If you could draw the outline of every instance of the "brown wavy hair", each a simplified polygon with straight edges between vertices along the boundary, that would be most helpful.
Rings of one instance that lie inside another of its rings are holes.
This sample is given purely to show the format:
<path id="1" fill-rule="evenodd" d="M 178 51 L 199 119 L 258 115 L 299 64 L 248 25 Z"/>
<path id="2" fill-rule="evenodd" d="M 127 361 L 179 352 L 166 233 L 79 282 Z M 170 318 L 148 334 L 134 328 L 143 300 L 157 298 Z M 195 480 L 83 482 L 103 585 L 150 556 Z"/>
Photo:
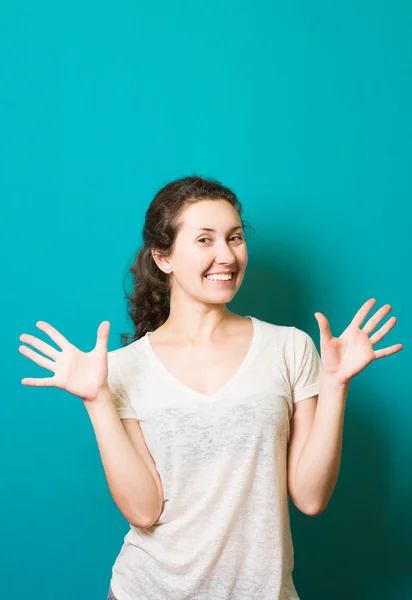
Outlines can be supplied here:
<path id="1" fill-rule="evenodd" d="M 134 325 L 134 334 L 121 334 L 121 342 L 125 346 L 145 335 L 147 331 L 153 331 L 159 327 L 167 320 L 170 310 L 170 286 L 169 275 L 159 269 L 151 254 L 154 248 L 161 256 L 171 256 L 177 234 L 181 225 L 178 221 L 180 215 L 187 204 L 207 199 L 226 200 L 236 209 L 240 217 L 243 230 L 250 226 L 242 218 L 242 205 L 233 191 L 213 178 L 203 178 L 197 175 L 193 175 L 172 181 L 159 190 L 148 207 L 142 232 L 143 242 L 132 265 L 126 274 L 123 286 L 127 303 L 127 312 Z M 133 278 L 133 289 L 131 294 L 127 294 L 125 288 L 127 276 L 131 273 Z"/>

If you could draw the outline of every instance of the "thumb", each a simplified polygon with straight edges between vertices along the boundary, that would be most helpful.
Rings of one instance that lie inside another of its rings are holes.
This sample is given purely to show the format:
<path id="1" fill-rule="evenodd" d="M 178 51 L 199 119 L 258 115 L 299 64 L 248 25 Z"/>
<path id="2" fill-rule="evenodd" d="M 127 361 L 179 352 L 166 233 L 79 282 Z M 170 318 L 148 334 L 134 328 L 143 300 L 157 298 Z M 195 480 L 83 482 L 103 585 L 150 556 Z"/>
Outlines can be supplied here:
<path id="1" fill-rule="evenodd" d="M 333 336 L 332 336 L 328 320 L 321 312 L 315 312 L 314 315 L 318 323 L 320 331 L 321 344 L 325 345 L 331 340 Z"/>
<path id="2" fill-rule="evenodd" d="M 97 332 L 96 349 L 107 350 L 107 348 L 110 326 L 110 321 L 103 321 L 99 326 Z"/>

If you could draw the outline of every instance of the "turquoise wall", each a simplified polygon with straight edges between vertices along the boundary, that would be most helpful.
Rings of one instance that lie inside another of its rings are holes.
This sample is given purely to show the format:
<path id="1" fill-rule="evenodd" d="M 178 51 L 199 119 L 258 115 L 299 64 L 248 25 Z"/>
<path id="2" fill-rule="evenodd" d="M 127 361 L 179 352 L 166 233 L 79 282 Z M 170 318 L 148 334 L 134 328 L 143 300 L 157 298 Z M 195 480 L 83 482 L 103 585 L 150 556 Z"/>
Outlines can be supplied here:
<path id="1" fill-rule="evenodd" d="M 171 179 L 194 173 L 215 176 L 238 193 L 255 234 L 249 236 L 250 261 L 242 288 L 231 304 L 234 311 L 306 330 L 320 347 L 315 311 L 326 314 L 337 337 L 368 298 L 375 297 L 379 307 L 389 302 L 399 323 L 377 347 L 402 342 L 403 352 L 375 362 L 351 382 L 347 405 L 341 475 L 327 511 L 313 519 L 291 508 L 296 563 L 295 583 L 302 600 L 405 600 L 412 597 L 411 442 L 412 402 L 407 376 L 411 366 L 411 276 L 412 4 L 407 0 L 388 3 L 359 0 L 270 1 L 144 2 L 120 1 L 3 2 L 0 11 L 0 193 L 2 200 L 2 336 L 1 351 L 2 383 L 0 452 L 2 597 L 11 599 L 98 600 L 106 597 L 112 566 L 128 528 L 108 492 L 92 427 L 80 400 L 60 390 L 23 387 L 21 378 L 51 375 L 18 353 L 19 335 L 25 331 L 47 339 L 35 326 L 36 320 L 47 320 L 83 350 L 92 349 L 98 324 L 106 318 L 112 322 L 110 350 L 120 346 L 119 334 L 128 329 L 121 281 L 140 242 L 144 213 L 156 190 Z"/>

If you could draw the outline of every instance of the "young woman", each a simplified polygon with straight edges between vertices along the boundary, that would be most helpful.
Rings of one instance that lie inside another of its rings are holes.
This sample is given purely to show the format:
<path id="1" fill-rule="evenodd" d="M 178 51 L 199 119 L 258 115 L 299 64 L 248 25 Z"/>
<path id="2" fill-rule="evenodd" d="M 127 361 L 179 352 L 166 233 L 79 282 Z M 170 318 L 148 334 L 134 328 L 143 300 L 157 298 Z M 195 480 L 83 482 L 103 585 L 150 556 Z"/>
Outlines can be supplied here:
<path id="1" fill-rule="evenodd" d="M 298 600 L 292 578 L 293 556 L 287 497 L 306 515 L 317 515 L 326 508 L 338 476 L 345 405 L 350 380 L 374 360 L 401 351 L 400 343 L 375 352 L 373 348 L 397 322 L 393 316 L 372 337 L 368 336 L 392 309 L 386 304 L 360 328 L 376 301 L 372 298 L 365 303 L 339 338 L 332 337 L 327 319 L 320 313 L 315 313 L 320 329 L 321 359 L 310 336 L 298 328 L 268 323 L 253 316 L 236 315 L 226 307 L 243 284 L 248 258 L 241 204 L 232 191 L 213 180 L 195 176 L 173 181 L 158 192 L 147 210 L 143 233 L 143 244 L 133 265 L 134 288 L 129 300 L 129 312 L 134 325 L 134 336 L 123 336 L 126 345 L 107 354 L 109 324 L 106 320 L 98 327 L 96 347 L 89 353 L 81 352 L 47 322 L 37 322 L 37 327 L 49 335 L 61 351 L 26 333 L 19 338 L 43 353 L 45 357 L 22 345 L 19 351 L 39 365 L 55 373 L 50 379 L 22 379 L 24 385 L 57 386 L 81 398 L 93 425 L 108 485 L 114 501 L 131 526 L 113 568 L 108 598 L 122 600 Z"/>

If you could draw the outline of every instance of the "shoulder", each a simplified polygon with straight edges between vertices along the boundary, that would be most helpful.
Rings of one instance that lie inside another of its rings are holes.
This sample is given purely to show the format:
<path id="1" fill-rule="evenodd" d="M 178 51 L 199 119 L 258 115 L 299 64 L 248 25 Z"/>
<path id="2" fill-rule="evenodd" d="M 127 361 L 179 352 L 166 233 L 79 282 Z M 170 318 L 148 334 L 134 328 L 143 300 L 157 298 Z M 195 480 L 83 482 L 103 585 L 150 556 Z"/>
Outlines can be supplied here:
<path id="1" fill-rule="evenodd" d="M 259 331 L 262 345 L 268 348 L 273 348 L 283 353 L 287 357 L 292 360 L 302 355 L 309 353 L 313 353 L 316 349 L 315 343 L 309 334 L 304 330 L 294 326 L 281 325 L 253 317 Z"/>
<path id="2" fill-rule="evenodd" d="M 260 319 L 254 316 L 252 316 L 254 321 L 261 333 L 263 338 L 267 338 L 272 340 L 275 340 L 280 343 L 284 343 L 293 338 L 293 331 L 295 328 L 291 326 L 282 325 Z"/>
<path id="3" fill-rule="evenodd" d="M 252 318 L 256 321 L 263 330 L 268 333 L 273 335 L 273 334 L 299 342 L 306 341 L 312 339 L 305 331 L 295 326 L 291 325 L 281 325 L 271 322 L 263 320 L 253 316 Z"/>
<path id="4" fill-rule="evenodd" d="M 108 384 L 115 400 L 117 409 L 129 398 L 133 397 L 133 391 L 140 377 L 140 374 L 146 369 L 142 368 L 142 360 L 139 353 L 142 348 L 141 338 L 131 343 L 108 352 L 107 357 L 107 365 L 108 369 L 107 378 Z M 130 415 L 123 414 L 125 418 Z"/>
<path id="5" fill-rule="evenodd" d="M 293 327 L 293 344 L 294 348 L 300 349 L 304 351 L 311 350 L 315 348 L 315 344 L 313 338 L 305 331 L 297 327 Z"/>
<path id="6" fill-rule="evenodd" d="M 109 374 L 113 377 L 127 377 L 128 374 L 136 371 L 136 366 L 141 364 L 141 358 L 143 355 L 143 346 L 144 342 L 143 337 L 129 344 L 112 350 L 108 352 L 108 366 Z"/>
<path id="7" fill-rule="evenodd" d="M 128 344 L 129 345 L 119 347 L 108 352 L 108 356 L 112 359 L 113 362 L 121 361 L 127 359 L 132 356 L 133 356 L 142 349 L 144 343 L 144 339 L 140 338 L 139 340 L 136 340 Z"/>

